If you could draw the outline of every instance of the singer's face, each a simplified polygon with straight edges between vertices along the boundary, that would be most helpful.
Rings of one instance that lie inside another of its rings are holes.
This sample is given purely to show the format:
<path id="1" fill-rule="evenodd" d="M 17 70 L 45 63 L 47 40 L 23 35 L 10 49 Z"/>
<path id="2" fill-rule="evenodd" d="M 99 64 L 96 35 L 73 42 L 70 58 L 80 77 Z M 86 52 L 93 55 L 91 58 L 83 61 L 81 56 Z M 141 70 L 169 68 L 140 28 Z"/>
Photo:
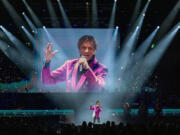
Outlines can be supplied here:
<path id="1" fill-rule="evenodd" d="M 85 57 L 87 60 L 88 62 L 93 56 L 94 54 L 95 56 L 96 51 L 93 44 L 90 42 L 83 42 L 81 46 L 80 47 L 79 52 L 80 50 L 80 54 L 81 56 L 85 56 Z"/>
<path id="2" fill-rule="evenodd" d="M 95 104 L 99 106 L 100 104 L 100 102 L 98 102 Z"/>

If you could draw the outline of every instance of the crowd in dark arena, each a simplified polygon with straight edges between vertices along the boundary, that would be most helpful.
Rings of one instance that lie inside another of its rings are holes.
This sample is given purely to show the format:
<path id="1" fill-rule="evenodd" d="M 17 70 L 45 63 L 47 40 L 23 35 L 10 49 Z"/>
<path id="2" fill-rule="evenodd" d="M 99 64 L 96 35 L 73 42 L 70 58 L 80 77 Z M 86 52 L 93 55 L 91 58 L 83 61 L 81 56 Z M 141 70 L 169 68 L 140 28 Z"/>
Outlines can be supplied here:
<path id="1" fill-rule="evenodd" d="M 29 134 L 34 135 L 38 134 L 47 135 L 51 134 L 56 135 L 85 135 L 83 134 L 92 135 L 112 135 L 110 134 L 119 135 L 129 135 L 134 134 L 145 135 L 157 135 L 162 134 L 166 135 L 170 134 L 174 135 L 179 134 L 180 130 L 179 126 L 180 126 L 179 122 L 176 118 L 172 119 L 166 118 L 167 119 L 156 120 L 152 120 L 146 123 L 142 122 L 135 121 L 130 123 L 124 123 L 122 122 L 116 123 L 112 121 L 108 121 L 104 123 L 100 124 L 94 124 L 91 122 L 83 122 L 79 125 L 75 125 L 74 123 L 64 123 L 59 120 L 59 116 L 48 116 L 44 117 L 40 116 L 38 117 L 1 117 L 0 130 L 2 135 L 13 134 L 17 134 L 22 135 L 26 134 L 31 135 Z"/>

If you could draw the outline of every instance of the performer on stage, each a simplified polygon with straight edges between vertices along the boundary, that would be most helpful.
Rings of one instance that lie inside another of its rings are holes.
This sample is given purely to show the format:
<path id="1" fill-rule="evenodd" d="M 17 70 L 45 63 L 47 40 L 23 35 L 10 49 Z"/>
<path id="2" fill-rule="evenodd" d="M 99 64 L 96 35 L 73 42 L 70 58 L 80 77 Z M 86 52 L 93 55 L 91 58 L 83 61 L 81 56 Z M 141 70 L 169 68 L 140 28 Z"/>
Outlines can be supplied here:
<path id="1" fill-rule="evenodd" d="M 100 105 L 100 101 L 98 101 L 100 100 L 96 101 L 96 105 L 92 106 L 94 105 L 90 104 L 90 110 L 93 110 L 93 122 L 95 125 L 96 119 L 99 124 L 100 122 L 100 116 L 101 118 L 100 113 L 102 111 L 102 107 Z"/>
<path id="2" fill-rule="evenodd" d="M 50 69 L 50 62 L 51 60 L 58 51 L 56 49 L 53 53 L 52 48 L 53 48 L 52 44 L 48 44 L 44 54 L 45 54 L 45 62 L 44 66 L 42 70 L 41 77 L 42 83 L 46 85 L 51 85 L 59 83 L 65 80 L 67 84 L 67 88 L 66 88 L 68 92 L 70 91 L 75 92 L 82 91 L 86 92 L 87 91 L 101 91 L 105 84 L 105 79 L 107 75 L 108 71 L 106 67 L 97 61 L 96 56 L 97 43 L 93 36 L 87 35 L 85 35 L 80 38 L 78 42 L 78 47 L 80 55 L 80 58 L 75 59 L 66 61 L 62 66 L 55 70 L 51 72 Z"/>
<path id="3" fill-rule="evenodd" d="M 131 115 L 130 114 L 131 110 L 130 106 L 128 102 L 125 102 L 123 107 L 124 111 L 124 119 L 127 121 L 129 121 Z"/>
<path id="4" fill-rule="evenodd" d="M 157 120 L 161 119 L 162 113 L 162 109 L 160 105 L 161 104 L 157 102 L 155 105 L 154 109 L 155 115 L 155 120 Z"/>

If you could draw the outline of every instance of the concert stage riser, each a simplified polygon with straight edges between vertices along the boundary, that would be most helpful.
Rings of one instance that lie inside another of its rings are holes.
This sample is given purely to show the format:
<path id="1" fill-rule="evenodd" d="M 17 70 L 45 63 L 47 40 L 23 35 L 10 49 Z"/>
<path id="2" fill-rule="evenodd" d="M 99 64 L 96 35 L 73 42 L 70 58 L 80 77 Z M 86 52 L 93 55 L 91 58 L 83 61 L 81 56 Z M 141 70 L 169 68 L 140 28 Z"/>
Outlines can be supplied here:
<path id="1" fill-rule="evenodd" d="M 0 110 L 0 117 L 13 116 L 43 116 L 50 116 L 61 115 L 70 116 L 74 117 L 75 113 L 76 113 L 75 110 Z M 173 115 L 180 116 L 180 109 L 162 109 L 162 115 L 164 116 Z M 107 109 L 109 110 L 104 110 L 104 113 L 108 113 L 112 115 L 113 116 L 123 116 L 124 114 L 124 110 L 122 109 Z M 135 116 L 137 116 L 139 111 L 138 109 L 131 109 L 130 115 Z M 147 112 L 148 115 L 155 115 L 155 113 L 154 109 L 148 109 Z"/>

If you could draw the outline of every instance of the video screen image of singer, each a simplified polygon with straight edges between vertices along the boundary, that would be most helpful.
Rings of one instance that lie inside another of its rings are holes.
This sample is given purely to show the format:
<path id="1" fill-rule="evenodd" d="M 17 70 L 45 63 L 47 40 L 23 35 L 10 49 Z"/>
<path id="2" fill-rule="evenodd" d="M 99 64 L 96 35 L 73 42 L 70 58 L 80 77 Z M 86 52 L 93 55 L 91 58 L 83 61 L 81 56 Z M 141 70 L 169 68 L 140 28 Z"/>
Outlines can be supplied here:
<path id="1" fill-rule="evenodd" d="M 115 76 L 113 72 L 115 65 L 114 61 L 116 53 L 116 49 L 118 45 L 118 32 L 114 29 L 55 29 L 41 28 L 43 29 L 38 29 L 38 33 L 36 38 L 36 42 L 35 44 L 37 52 L 40 53 L 36 57 L 35 69 L 38 74 L 38 78 L 36 82 L 36 86 L 40 91 L 45 92 L 105 92 L 113 88 L 114 90 L 117 85 L 113 84 Z"/>

